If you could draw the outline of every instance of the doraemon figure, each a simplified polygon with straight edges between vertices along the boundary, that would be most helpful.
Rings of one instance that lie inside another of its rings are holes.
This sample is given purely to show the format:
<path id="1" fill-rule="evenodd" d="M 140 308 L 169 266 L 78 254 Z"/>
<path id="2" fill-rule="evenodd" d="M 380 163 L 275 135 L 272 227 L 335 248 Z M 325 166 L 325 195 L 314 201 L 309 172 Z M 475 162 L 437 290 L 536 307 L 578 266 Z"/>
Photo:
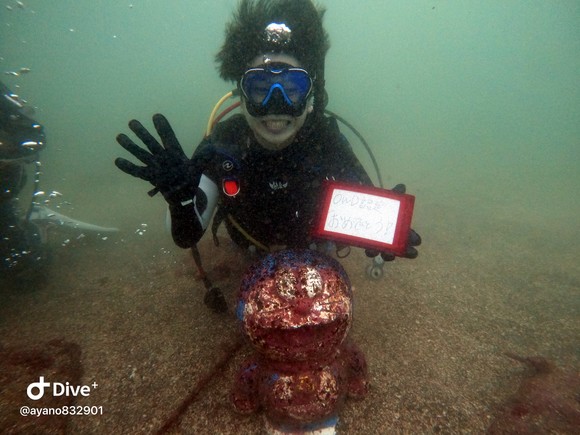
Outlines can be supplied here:
<path id="1" fill-rule="evenodd" d="M 237 312 L 243 331 L 257 352 L 241 366 L 232 393 L 232 401 L 237 411 L 246 414 L 260 410 L 264 412 L 267 432 L 273 434 L 312 434 L 335 433 L 339 410 L 346 397 L 363 398 L 368 390 L 366 362 L 363 353 L 346 337 L 352 323 L 352 294 L 350 282 L 341 264 L 326 255 L 310 250 L 287 250 L 268 255 L 249 269 L 242 281 Z"/>

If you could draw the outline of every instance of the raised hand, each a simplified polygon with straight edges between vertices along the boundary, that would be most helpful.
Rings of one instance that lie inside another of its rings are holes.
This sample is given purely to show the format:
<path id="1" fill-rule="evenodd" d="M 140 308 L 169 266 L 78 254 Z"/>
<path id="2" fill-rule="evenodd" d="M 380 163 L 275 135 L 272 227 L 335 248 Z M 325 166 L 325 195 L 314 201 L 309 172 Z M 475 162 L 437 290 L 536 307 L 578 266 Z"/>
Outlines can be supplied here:
<path id="1" fill-rule="evenodd" d="M 137 145 L 126 134 L 119 134 L 116 139 L 121 146 L 146 166 L 139 166 L 123 158 L 117 158 L 114 163 L 119 169 L 128 174 L 150 182 L 155 187 L 149 193 L 150 197 L 160 192 L 169 204 L 175 204 L 192 199 L 199 183 L 200 174 L 183 151 L 168 120 L 162 114 L 155 114 L 153 118 L 153 124 L 161 140 L 162 145 L 138 120 L 129 121 L 129 127 L 146 146 L 147 150 Z"/>

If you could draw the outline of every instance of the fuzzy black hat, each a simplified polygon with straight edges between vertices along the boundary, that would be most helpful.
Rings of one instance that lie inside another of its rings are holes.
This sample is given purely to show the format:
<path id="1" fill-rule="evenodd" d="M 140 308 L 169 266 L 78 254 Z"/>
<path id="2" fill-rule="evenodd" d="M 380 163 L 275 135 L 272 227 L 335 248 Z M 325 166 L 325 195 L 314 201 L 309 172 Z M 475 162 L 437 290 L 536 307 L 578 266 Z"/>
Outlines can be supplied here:
<path id="1" fill-rule="evenodd" d="M 220 76 L 225 80 L 238 81 L 256 56 L 269 53 L 284 53 L 296 57 L 315 80 L 315 105 L 324 100 L 324 60 L 329 47 L 329 39 L 322 22 L 325 11 L 323 7 L 317 6 L 310 0 L 241 0 L 237 11 L 226 27 L 225 42 L 216 57 L 219 67 Z"/>

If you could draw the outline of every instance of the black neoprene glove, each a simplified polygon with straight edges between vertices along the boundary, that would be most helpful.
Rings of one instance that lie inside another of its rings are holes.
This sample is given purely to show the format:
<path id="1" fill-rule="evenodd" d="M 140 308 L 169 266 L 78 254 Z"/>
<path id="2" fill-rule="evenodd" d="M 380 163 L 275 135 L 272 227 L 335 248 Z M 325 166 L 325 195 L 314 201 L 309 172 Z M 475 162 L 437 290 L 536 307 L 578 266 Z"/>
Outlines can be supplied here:
<path id="1" fill-rule="evenodd" d="M 420 245 L 422 241 L 420 235 L 412 229 L 409 230 L 408 241 L 406 251 L 403 257 L 410 259 L 414 259 L 418 256 L 418 252 L 416 247 Z M 380 252 L 375 250 L 367 249 L 364 253 L 369 257 L 375 257 L 380 254 L 384 261 L 393 261 L 396 257 L 394 253 L 390 252 Z M 391 190 L 397 193 L 404 194 L 406 191 L 406 186 L 403 184 L 398 184 Z"/>
<path id="2" fill-rule="evenodd" d="M 126 134 L 119 134 L 116 139 L 121 146 L 146 166 L 139 166 L 123 158 L 117 158 L 114 163 L 119 169 L 128 174 L 150 182 L 155 188 L 148 192 L 150 196 L 154 196 L 157 192 L 161 192 L 167 202 L 171 205 L 178 205 L 193 198 L 196 192 L 201 172 L 185 154 L 176 137 L 174 132 L 167 119 L 162 114 L 155 114 L 153 118 L 153 123 L 163 145 L 158 142 L 138 120 L 129 121 L 129 127 L 146 146 L 149 152 L 135 144 Z"/>

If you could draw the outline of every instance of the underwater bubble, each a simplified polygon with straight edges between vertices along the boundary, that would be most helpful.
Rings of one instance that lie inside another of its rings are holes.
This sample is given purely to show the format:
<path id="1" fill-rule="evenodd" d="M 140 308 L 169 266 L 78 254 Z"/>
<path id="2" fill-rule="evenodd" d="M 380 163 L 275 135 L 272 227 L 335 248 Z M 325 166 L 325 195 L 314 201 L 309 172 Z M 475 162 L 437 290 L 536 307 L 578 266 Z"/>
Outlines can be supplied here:
<path id="1" fill-rule="evenodd" d="M 28 141 L 21 143 L 21 146 L 28 149 L 32 149 L 33 150 L 37 148 L 40 148 L 45 145 L 44 144 L 43 142 L 33 141 Z"/>
<path id="2" fill-rule="evenodd" d="M 141 236 L 145 234 L 146 230 L 148 225 L 146 223 L 142 223 L 139 228 L 136 229 L 135 233 L 136 233 Z"/>

